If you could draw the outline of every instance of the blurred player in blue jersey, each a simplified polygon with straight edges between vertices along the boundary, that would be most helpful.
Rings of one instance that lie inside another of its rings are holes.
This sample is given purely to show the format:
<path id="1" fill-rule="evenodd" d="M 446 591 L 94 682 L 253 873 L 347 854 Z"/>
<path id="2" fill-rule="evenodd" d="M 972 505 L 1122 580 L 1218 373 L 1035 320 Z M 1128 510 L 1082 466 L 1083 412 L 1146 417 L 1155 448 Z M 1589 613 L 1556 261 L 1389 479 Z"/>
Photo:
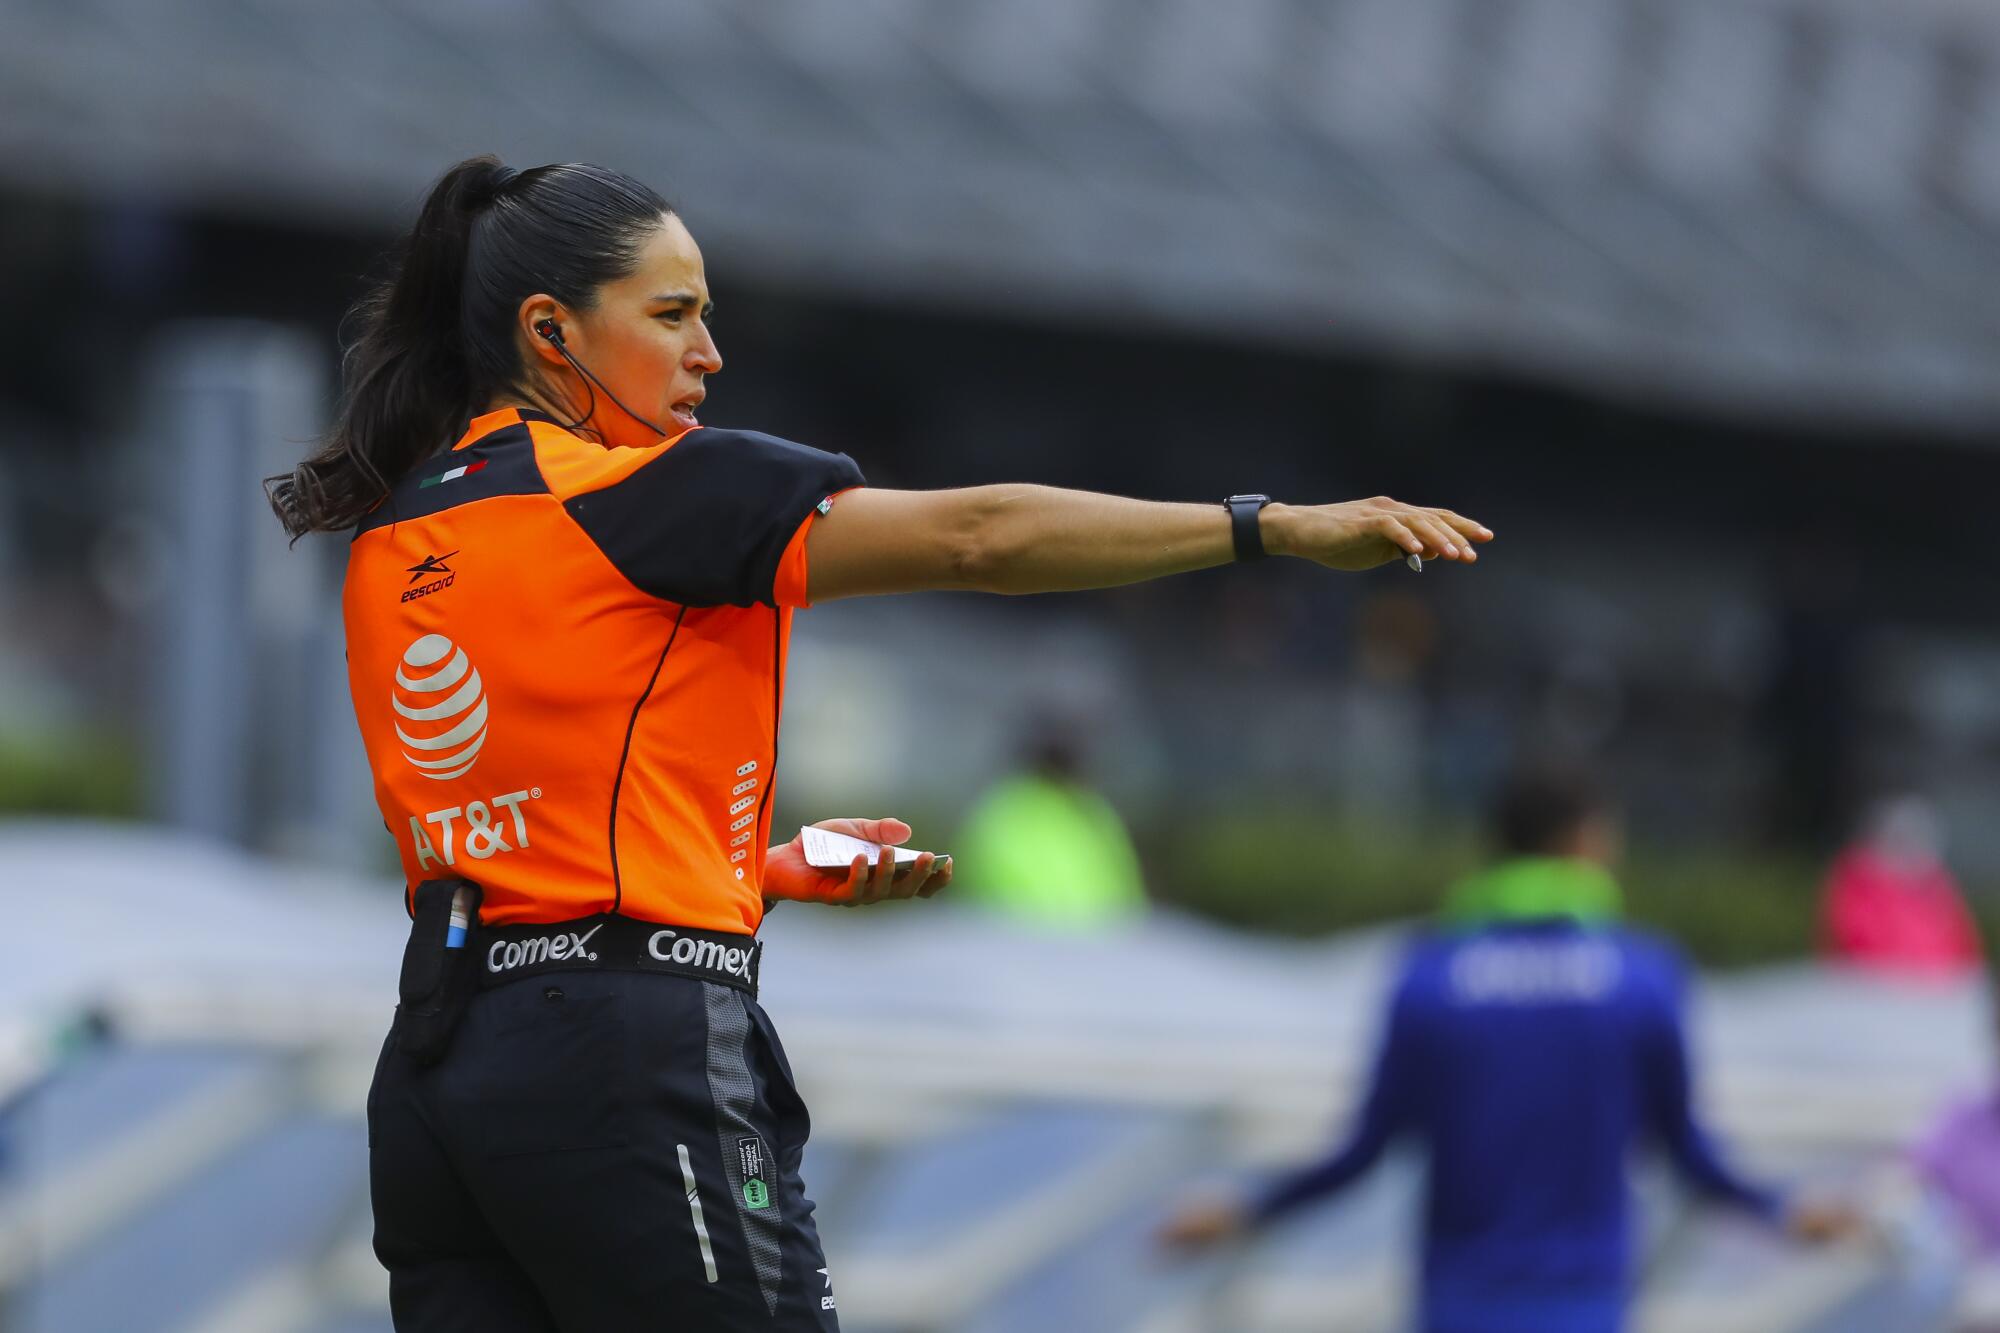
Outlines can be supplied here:
<path id="1" fill-rule="evenodd" d="M 1620 895 L 1609 869 L 1620 843 L 1617 821 L 1597 785 L 1584 774 L 1547 768 L 1518 773 L 1500 794 L 1493 821 L 1504 859 L 1452 891 L 1439 925 L 1415 940 L 1396 986 L 1369 1088 L 1349 1138 L 1327 1158 L 1282 1176 L 1243 1200 L 1190 1202 L 1162 1230 L 1167 1244 L 1188 1249 L 1245 1233 L 1353 1183 L 1400 1136 L 1421 1144 L 1429 1153 L 1418 1326 L 1427 1333 L 1617 1333 L 1634 1284 L 1627 1165 L 1636 1146 L 1657 1143 L 1695 1188 L 1810 1239 L 1832 1238 L 1855 1227 L 1845 1206 L 1789 1199 L 1732 1171 L 1693 1116 L 1684 1023 L 1685 969 L 1668 945 L 1618 923 Z"/>

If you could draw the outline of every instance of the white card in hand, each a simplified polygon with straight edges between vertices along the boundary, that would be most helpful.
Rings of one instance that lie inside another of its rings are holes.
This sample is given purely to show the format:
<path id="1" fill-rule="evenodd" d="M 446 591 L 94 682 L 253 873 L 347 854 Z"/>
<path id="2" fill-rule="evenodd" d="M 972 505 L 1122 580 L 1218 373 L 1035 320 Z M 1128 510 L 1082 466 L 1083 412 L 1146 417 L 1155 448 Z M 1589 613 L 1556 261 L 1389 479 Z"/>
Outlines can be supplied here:
<path id="1" fill-rule="evenodd" d="M 801 844 L 808 864 L 820 868 L 843 869 L 851 865 L 855 856 L 864 855 L 871 866 L 877 862 L 883 845 L 818 827 L 806 826 L 801 829 Z M 914 849 L 899 847 L 894 849 L 896 862 L 899 866 L 916 860 L 922 854 Z"/>

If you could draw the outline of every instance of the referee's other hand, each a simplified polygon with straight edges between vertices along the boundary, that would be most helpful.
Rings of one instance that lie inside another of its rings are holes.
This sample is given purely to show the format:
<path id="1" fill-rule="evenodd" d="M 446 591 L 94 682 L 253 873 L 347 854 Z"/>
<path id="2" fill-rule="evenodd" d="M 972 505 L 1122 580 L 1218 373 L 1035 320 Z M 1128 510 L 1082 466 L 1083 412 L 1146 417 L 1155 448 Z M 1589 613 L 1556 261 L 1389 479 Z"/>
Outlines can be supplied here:
<path id="1" fill-rule="evenodd" d="M 1239 1202 L 1219 1198 L 1205 1198 L 1186 1201 L 1156 1232 L 1156 1240 L 1164 1248 L 1184 1252 L 1202 1249 L 1240 1237 L 1249 1229 L 1248 1216 Z"/>
<path id="2" fill-rule="evenodd" d="M 910 839 L 912 827 L 898 819 L 837 818 L 817 822 L 814 826 L 883 845 L 883 851 L 873 865 L 859 854 L 844 871 L 814 867 L 807 863 L 799 836 L 771 850 L 765 865 L 763 895 L 770 900 L 812 901 L 840 906 L 860 906 L 888 900 L 933 896 L 951 882 L 952 858 L 924 852 L 914 861 L 897 866 L 892 849 Z"/>
<path id="3" fill-rule="evenodd" d="M 1784 1219 L 1785 1229 L 1794 1239 L 1813 1244 L 1828 1244 L 1851 1240 L 1864 1236 L 1868 1230 L 1868 1220 L 1860 1210 L 1845 1201 L 1834 1199 L 1807 1199 L 1796 1203 L 1788 1209 Z"/>
<path id="4" fill-rule="evenodd" d="M 1365 570 L 1416 554 L 1427 561 L 1444 560 L 1471 563 L 1479 559 L 1475 546 L 1492 541 L 1495 534 L 1482 524 L 1447 509 L 1414 506 L 1380 495 L 1371 499 L 1315 506 L 1269 504 L 1260 518 L 1265 547 L 1272 553 L 1301 557 L 1331 568 L 1347 571 Z"/>

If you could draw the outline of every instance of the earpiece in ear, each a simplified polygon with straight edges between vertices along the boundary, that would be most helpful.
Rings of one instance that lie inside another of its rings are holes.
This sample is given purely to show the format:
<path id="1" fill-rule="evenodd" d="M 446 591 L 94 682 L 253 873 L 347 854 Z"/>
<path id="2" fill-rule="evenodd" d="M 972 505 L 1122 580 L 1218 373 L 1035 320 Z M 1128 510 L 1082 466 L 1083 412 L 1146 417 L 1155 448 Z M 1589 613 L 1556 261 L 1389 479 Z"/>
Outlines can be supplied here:
<path id="1" fill-rule="evenodd" d="M 562 357 L 587 381 L 591 396 L 591 404 L 594 409 L 596 392 L 601 389 L 609 399 L 632 419 L 662 437 L 666 435 L 658 426 L 633 412 L 617 399 L 615 395 L 594 376 L 566 346 L 559 326 L 551 318 L 541 318 L 532 325 L 533 332 L 551 343 Z M 590 412 L 588 408 L 583 416 L 569 426 L 572 430 L 590 418 Z"/>

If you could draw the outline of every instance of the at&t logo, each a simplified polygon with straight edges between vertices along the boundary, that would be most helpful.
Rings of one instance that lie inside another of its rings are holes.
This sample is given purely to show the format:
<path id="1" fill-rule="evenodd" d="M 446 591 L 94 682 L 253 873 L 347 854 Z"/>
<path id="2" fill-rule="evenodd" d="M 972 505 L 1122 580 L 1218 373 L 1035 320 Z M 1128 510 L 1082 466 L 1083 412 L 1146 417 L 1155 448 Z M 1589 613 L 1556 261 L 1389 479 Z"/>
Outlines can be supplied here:
<path id="1" fill-rule="evenodd" d="M 420 872 L 437 866 L 456 867 L 460 850 L 476 860 L 486 860 L 497 854 L 529 848 L 529 826 L 522 805 L 542 797 L 541 786 L 495 795 L 490 801 L 476 800 L 410 818 L 411 837 Z M 508 839 L 510 825 L 513 841 Z"/>
<path id="2" fill-rule="evenodd" d="M 488 704 L 478 670 L 470 665 L 466 652 L 440 633 L 421 636 L 406 649 L 396 672 L 392 704 L 400 718 L 416 726 L 407 731 L 401 721 L 394 727 L 407 759 L 424 777 L 442 781 L 462 776 L 473 766 L 488 735 Z"/>

